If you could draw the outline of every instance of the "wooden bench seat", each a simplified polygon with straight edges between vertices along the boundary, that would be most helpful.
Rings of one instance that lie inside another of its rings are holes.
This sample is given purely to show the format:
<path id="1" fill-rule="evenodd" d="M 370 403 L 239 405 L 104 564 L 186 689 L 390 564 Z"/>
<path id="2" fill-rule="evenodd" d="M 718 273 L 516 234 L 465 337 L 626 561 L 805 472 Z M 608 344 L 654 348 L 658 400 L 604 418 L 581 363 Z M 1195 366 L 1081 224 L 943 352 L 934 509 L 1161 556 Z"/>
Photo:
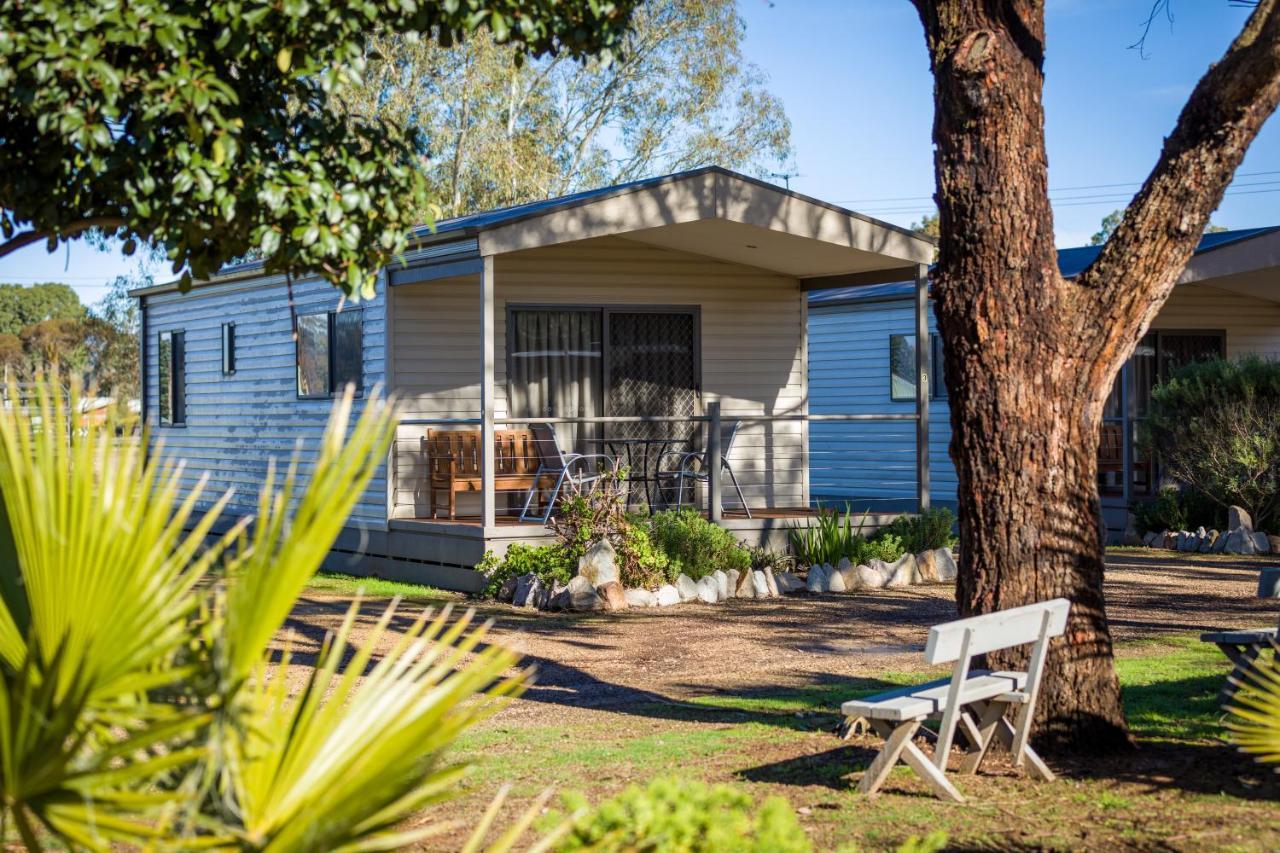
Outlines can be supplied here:
<path id="1" fill-rule="evenodd" d="M 960 771 L 976 772 L 993 742 L 999 742 L 1012 753 L 1015 766 L 1024 767 L 1037 779 L 1050 782 L 1055 776 L 1029 745 L 1030 730 L 1050 640 L 1065 633 L 1070 604 L 1065 598 L 962 619 L 931 628 L 924 655 L 927 664 L 955 663 L 951 677 L 844 702 L 840 709 L 849 722 L 844 730 L 851 734 L 857 721 L 866 721 L 884 740 L 884 746 L 863 775 L 858 788 L 867 796 L 877 792 L 899 760 L 905 763 L 927 781 L 937 796 L 962 803 L 964 798 L 947 777 L 948 759 L 957 729 L 968 745 Z M 1034 643 L 1026 672 L 970 670 L 973 656 Z M 912 740 L 925 732 L 924 721 L 939 720 L 932 760 Z M 1015 711 L 1013 722 L 1005 717 L 1010 710 Z"/>
<path id="2" fill-rule="evenodd" d="M 448 518 L 455 519 L 457 514 L 457 494 L 482 491 L 482 460 L 480 430 L 428 430 L 424 439 L 431 518 L 437 518 L 437 493 L 447 493 Z M 495 466 L 494 487 L 496 491 L 529 491 L 536 486 L 547 487 L 554 481 L 554 475 L 538 475 L 539 458 L 532 431 L 525 429 L 495 431 Z"/>
<path id="3" fill-rule="evenodd" d="M 908 720 L 923 719 L 943 713 L 952 682 L 952 678 L 942 678 L 922 685 L 906 687 L 842 703 L 841 712 L 847 717 L 864 717 L 870 719 L 881 719 L 894 722 Z M 959 694 L 959 702 L 963 705 L 989 700 L 1016 701 L 1001 698 L 1022 691 L 1026 684 L 1027 674 L 1023 672 L 972 670 L 964 681 Z"/>

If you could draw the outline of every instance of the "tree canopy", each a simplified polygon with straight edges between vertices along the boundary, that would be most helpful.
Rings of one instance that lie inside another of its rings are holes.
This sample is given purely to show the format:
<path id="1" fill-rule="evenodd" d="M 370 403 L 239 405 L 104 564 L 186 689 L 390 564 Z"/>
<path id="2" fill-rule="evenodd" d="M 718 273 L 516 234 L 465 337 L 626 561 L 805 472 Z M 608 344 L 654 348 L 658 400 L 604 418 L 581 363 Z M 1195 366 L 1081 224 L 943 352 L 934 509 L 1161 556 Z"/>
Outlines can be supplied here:
<path id="1" fill-rule="evenodd" d="M 376 31 L 432 38 L 448 46 L 482 29 L 516 61 L 525 56 L 615 56 L 638 0 L 396 0 L 212 0 L 195 4 L 173 0 L 30 0 L 0 5 L 0 200 L 0 256 L 29 244 L 74 238 L 96 228 L 121 239 L 127 254 L 141 244 L 162 245 L 176 273 L 205 278 L 230 259 L 259 252 L 269 272 L 318 272 L 353 295 L 370 293 L 377 270 L 405 246 L 407 233 L 430 198 L 421 162 L 432 142 L 416 129 L 340 110 L 342 92 L 360 83 L 366 68 L 366 39 Z"/>
<path id="2" fill-rule="evenodd" d="M 58 320 L 75 320 L 85 317 L 86 311 L 74 289 L 63 283 L 43 283 L 29 286 L 14 284 L 0 284 L 0 334 L 16 335 L 24 328 L 43 321 Z"/>
<path id="3" fill-rule="evenodd" d="M 733 0 L 649 0 L 638 7 L 621 45 L 624 62 L 572 61 L 564 53 L 518 64 L 519 48 L 482 35 L 451 46 L 389 33 L 369 39 L 363 82 L 342 91 L 343 110 L 366 119 L 409 129 L 432 143 L 423 164 L 431 198 L 447 216 L 488 209 L 715 163 L 762 175 L 790 156 L 790 125 L 780 101 L 768 91 L 764 75 L 742 57 L 745 26 Z"/>

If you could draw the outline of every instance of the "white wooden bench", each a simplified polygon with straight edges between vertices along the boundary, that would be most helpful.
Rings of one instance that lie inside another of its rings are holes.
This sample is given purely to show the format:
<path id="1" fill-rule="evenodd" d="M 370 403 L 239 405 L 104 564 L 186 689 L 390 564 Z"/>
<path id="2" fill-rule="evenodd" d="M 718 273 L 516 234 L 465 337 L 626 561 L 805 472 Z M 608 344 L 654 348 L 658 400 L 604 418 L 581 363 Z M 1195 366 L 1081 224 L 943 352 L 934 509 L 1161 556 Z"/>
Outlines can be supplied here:
<path id="1" fill-rule="evenodd" d="M 900 759 L 924 778 L 939 797 L 963 803 L 963 797 L 944 774 L 957 727 L 969 746 L 960 770 L 975 773 L 994 740 L 998 740 L 1012 753 L 1015 766 L 1026 767 L 1030 776 L 1049 782 L 1055 777 L 1028 743 L 1050 639 L 1064 634 L 1070 602 L 1063 598 L 941 624 L 930 629 L 924 657 L 928 664 L 955 663 L 951 677 L 843 703 L 841 711 L 848 720 L 866 719 L 886 743 L 862 777 L 859 790 L 868 795 L 876 793 Z M 973 656 L 1034 642 L 1026 672 L 974 670 L 969 667 Z M 926 720 L 940 719 L 932 761 L 913 742 Z M 1005 716 L 1009 709 L 1016 709 L 1012 724 Z"/>
<path id="2" fill-rule="evenodd" d="M 1253 666 L 1257 658 L 1267 649 L 1275 649 L 1278 636 L 1278 628 L 1259 628 L 1227 630 L 1201 634 L 1200 641 L 1216 644 L 1234 665 L 1219 695 L 1219 703 L 1225 705 L 1231 702 L 1240 686 L 1245 683 L 1246 674 Z M 1280 568 L 1265 568 L 1260 571 L 1257 596 L 1264 599 L 1280 599 Z"/>

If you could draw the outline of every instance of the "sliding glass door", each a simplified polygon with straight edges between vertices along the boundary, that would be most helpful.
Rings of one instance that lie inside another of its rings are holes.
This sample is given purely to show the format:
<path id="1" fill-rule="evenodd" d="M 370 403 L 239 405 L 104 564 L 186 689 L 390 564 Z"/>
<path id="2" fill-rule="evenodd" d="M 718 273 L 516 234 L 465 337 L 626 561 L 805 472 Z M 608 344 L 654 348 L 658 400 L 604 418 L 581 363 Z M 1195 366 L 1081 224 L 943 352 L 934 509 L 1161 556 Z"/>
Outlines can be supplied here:
<path id="1" fill-rule="evenodd" d="M 512 307 L 508 309 L 508 384 L 513 417 L 587 417 L 635 415 L 689 417 L 699 413 L 698 313 L 694 308 Z M 604 439 L 673 437 L 688 438 L 691 424 L 630 424 L 602 428 L 597 425 L 562 425 L 557 428 L 562 439 L 578 452 L 599 452 Z"/>

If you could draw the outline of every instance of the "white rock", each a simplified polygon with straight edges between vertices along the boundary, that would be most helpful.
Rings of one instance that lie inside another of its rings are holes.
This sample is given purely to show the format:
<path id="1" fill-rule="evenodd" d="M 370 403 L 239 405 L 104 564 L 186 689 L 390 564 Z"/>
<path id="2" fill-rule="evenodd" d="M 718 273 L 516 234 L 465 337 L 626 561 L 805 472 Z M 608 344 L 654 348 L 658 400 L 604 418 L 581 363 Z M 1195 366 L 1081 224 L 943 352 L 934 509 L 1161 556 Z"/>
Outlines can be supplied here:
<path id="1" fill-rule="evenodd" d="M 855 569 L 859 588 L 877 589 L 885 586 L 888 579 L 888 565 L 879 560 L 874 560 L 868 565 L 859 565 Z"/>
<path id="2" fill-rule="evenodd" d="M 901 587 L 910 585 L 917 581 L 918 571 L 914 555 L 906 554 L 889 566 L 889 573 L 886 587 Z"/>
<path id="3" fill-rule="evenodd" d="M 717 570 L 711 575 L 717 587 L 717 596 L 720 601 L 726 600 L 729 596 L 729 579 L 727 574 L 722 570 Z"/>
<path id="4" fill-rule="evenodd" d="M 681 603 L 682 599 L 679 591 L 674 585 L 666 584 L 659 588 L 656 594 L 656 602 L 658 606 L 671 606 Z"/>
<path id="5" fill-rule="evenodd" d="M 1252 537 L 1257 553 L 1262 554 L 1270 553 L 1271 549 L 1271 543 L 1266 533 L 1261 531 L 1256 531 L 1252 533 Z"/>
<path id="6" fill-rule="evenodd" d="M 568 608 L 573 610 L 590 611 L 604 609 L 605 603 L 586 577 L 580 575 L 571 579 L 565 592 L 568 600 Z"/>
<path id="7" fill-rule="evenodd" d="M 1251 515 L 1244 508 L 1237 506 L 1231 506 L 1228 510 L 1228 518 L 1227 529 L 1233 531 L 1238 528 L 1242 528 L 1249 532 L 1253 532 L 1253 526 Z"/>
<path id="8" fill-rule="evenodd" d="M 696 583 L 686 575 L 682 573 L 677 576 L 675 584 L 680 596 L 681 601 L 690 601 L 698 598 L 698 592 Z"/>
<path id="9" fill-rule="evenodd" d="M 830 573 L 827 579 L 827 591 L 833 593 L 843 593 L 849 591 L 841 571 L 837 570 Z"/>
<path id="10" fill-rule="evenodd" d="M 752 572 L 752 587 L 755 593 L 755 598 L 769 598 L 769 591 L 766 577 L 763 571 L 756 570 Z"/>
<path id="11" fill-rule="evenodd" d="M 1253 555 L 1257 549 L 1251 532 L 1242 527 L 1237 527 L 1228 533 L 1224 553 L 1240 555 Z"/>
<path id="12" fill-rule="evenodd" d="M 842 573 L 853 568 L 853 564 L 848 557 L 843 557 L 839 562 L 835 568 Z"/>
<path id="13" fill-rule="evenodd" d="M 714 604 L 719 602 L 720 598 L 719 587 L 713 576 L 705 576 L 696 583 L 697 598 L 703 602 L 709 604 Z"/>
<path id="14" fill-rule="evenodd" d="M 578 568 L 578 575 L 585 577 L 593 588 L 600 586 L 611 581 L 619 580 L 616 564 L 616 551 L 607 539 L 602 539 L 589 547 L 579 561 Z"/>
<path id="15" fill-rule="evenodd" d="M 1211 553 L 1224 553 L 1227 545 L 1229 536 L 1227 531 L 1222 531 L 1218 537 L 1214 542 L 1211 548 Z"/>
<path id="16" fill-rule="evenodd" d="M 820 593 L 827 592 L 829 588 L 826 565 L 816 564 L 809 567 L 806 583 L 806 587 L 810 593 Z"/>
<path id="17" fill-rule="evenodd" d="M 1204 553 L 1212 552 L 1214 544 L 1221 534 L 1215 528 L 1208 531 L 1202 539 L 1197 552 Z"/>
<path id="18" fill-rule="evenodd" d="M 771 567 L 766 566 L 763 570 L 765 576 L 767 589 L 771 597 L 779 597 L 781 593 L 777 585 L 775 577 Z"/>
<path id="19" fill-rule="evenodd" d="M 626 589 L 624 593 L 628 604 L 631 607 L 641 608 L 658 606 L 658 598 L 654 593 L 644 589 L 635 588 L 631 589 Z"/>
<path id="20" fill-rule="evenodd" d="M 951 551 L 947 548 L 937 549 L 937 565 L 939 580 L 946 582 L 954 582 L 958 576 L 958 566 Z"/>
<path id="21" fill-rule="evenodd" d="M 790 594 L 806 590 L 805 581 L 795 574 L 791 572 L 781 572 L 775 575 L 775 580 L 781 594 Z"/>
<path id="22" fill-rule="evenodd" d="M 739 581 L 741 574 L 738 569 L 730 569 L 726 574 L 727 586 L 726 598 L 732 598 L 737 597 Z"/>

